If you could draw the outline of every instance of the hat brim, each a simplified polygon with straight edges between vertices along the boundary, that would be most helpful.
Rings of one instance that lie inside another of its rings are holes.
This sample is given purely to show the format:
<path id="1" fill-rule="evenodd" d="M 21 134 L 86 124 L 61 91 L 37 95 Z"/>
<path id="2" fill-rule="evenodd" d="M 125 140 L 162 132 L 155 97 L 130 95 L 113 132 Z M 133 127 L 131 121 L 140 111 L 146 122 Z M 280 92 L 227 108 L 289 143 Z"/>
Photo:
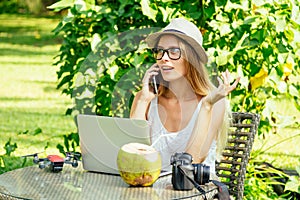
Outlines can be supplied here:
<path id="1" fill-rule="evenodd" d="M 182 33 L 176 32 L 157 32 L 152 34 L 151 34 L 146 37 L 146 42 L 150 48 L 154 48 L 157 43 L 158 39 L 163 35 L 174 35 L 180 38 L 187 43 L 195 50 L 199 57 L 202 63 L 205 64 L 208 62 L 208 57 L 204 49 L 197 41 L 190 37 Z"/>

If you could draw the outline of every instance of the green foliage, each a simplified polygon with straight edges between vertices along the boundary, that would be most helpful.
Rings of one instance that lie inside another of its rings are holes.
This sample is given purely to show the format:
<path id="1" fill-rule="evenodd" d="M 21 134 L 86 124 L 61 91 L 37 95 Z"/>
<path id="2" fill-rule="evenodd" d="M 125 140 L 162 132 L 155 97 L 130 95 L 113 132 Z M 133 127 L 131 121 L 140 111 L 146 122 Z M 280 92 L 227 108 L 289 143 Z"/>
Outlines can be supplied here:
<path id="1" fill-rule="evenodd" d="M 39 128 L 34 129 L 36 130 L 31 131 L 27 130 L 19 132 L 18 134 L 21 135 L 22 133 L 22 135 L 26 134 L 24 135 L 28 134 L 33 135 L 37 135 L 42 133 L 42 129 L 38 127 Z"/>
<path id="2" fill-rule="evenodd" d="M 28 9 L 25 3 L 25 2 L 18 0 L 11 0 L 7 1 L 7 0 L 5 1 L 0 1 L 0 13 L 23 13 L 28 11 Z"/>
<path id="3" fill-rule="evenodd" d="M 46 7 L 51 4 L 55 3 L 58 0 L 1 0 L 0 3 L 0 14 L 4 13 L 17 14 L 46 15 L 51 15 L 51 13 L 49 12 L 47 12 Z M 73 0 L 71 1 L 74 2 Z"/>
<path id="4" fill-rule="evenodd" d="M 285 174 L 284 172 L 278 170 L 273 168 L 270 168 L 257 164 L 262 162 L 255 159 L 251 159 L 247 167 L 247 172 L 245 182 L 244 195 L 245 199 L 250 200 L 262 199 L 266 200 L 271 199 L 290 199 L 292 200 L 297 199 L 296 194 L 300 194 L 300 180 L 299 176 Z M 282 192 L 284 194 L 279 195 L 275 192 L 274 187 L 276 187 L 278 192 Z M 300 173 L 300 165 L 296 169 L 299 175 Z M 253 154 L 259 154 L 262 152 L 254 151 Z M 287 180 L 287 182 L 281 182 L 277 180 Z"/>
<path id="5" fill-rule="evenodd" d="M 245 182 L 244 195 L 244 199 L 251 200 L 263 199 L 266 200 L 274 199 L 278 199 L 278 195 L 273 191 L 272 184 L 275 182 L 268 178 L 261 177 L 261 174 L 271 172 L 266 170 L 262 171 L 259 171 L 255 168 L 257 167 L 254 160 L 250 160 L 247 166 L 247 170 Z"/>
<path id="6" fill-rule="evenodd" d="M 265 166 L 260 158 L 265 152 L 278 147 L 276 146 L 287 141 L 288 140 L 292 140 L 296 138 L 294 137 L 299 137 L 299 134 L 283 139 L 275 144 L 269 147 L 264 147 L 264 145 L 259 149 L 255 150 L 251 152 L 251 158 L 247 166 L 247 171 L 246 175 L 244 193 L 245 199 L 249 200 L 264 199 L 298 199 L 295 196 L 296 193 L 300 194 L 300 180 L 299 176 L 295 176 L 289 175 L 277 169 L 271 167 Z M 274 187 L 277 187 L 277 191 L 282 190 L 283 195 L 279 195 L 274 191 Z M 277 181 L 276 179 L 287 180 L 287 182 L 285 183 Z M 296 169 L 297 173 L 300 174 L 300 166 L 297 166 Z"/>
<path id="7" fill-rule="evenodd" d="M 9 138 L 9 139 L 4 146 L 5 151 L 6 153 L 4 154 L 10 156 L 12 152 L 13 153 L 17 148 L 17 144 L 16 143 L 12 143 L 11 140 L 11 138 Z"/>
<path id="8" fill-rule="evenodd" d="M 16 156 L 0 155 L 0 174 L 4 173 L 5 172 L 24 167 L 33 165 L 32 159 L 28 160 L 27 158 L 17 157 Z"/>
<path id="9" fill-rule="evenodd" d="M 207 67 L 211 71 L 213 80 L 219 72 L 228 68 L 236 76 L 242 76 L 239 87 L 231 95 L 231 100 L 233 111 L 246 111 L 260 113 L 261 117 L 260 133 L 266 133 L 272 131 L 272 126 L 277 125 L 280 121 L 273 108 L 273 100 L 283 95 L 293 100 L 298 106 L 299 96 L 299 82 L 296 77 L 299 73 L 299 59 L 300 55 L 299 46 L 299 2 L 291 1 L 276 1 L 272 4 L 264 1 L 210 1 L 204 2 L 200 1 L 155 1 L 143 0 L 141 1 L 120 1 L 109 2 L 103 1 L 98 5 L 86 4 L 82 1 L 77 1 L 72 5 L 67 1 L 61 1 L 50 7 L 59 10 L 67 6 L 69 12 L 54 30 L 55 34 L 63 34 L 64 40 L 55 64 L 61 68 L 57 73 L 59 81 L 58 88 L 75 100 L 75 107 L 67 109 L 67 114 L 90 113 L 95 113 L 100 115 L 128 117 L 132 100 L 135 94 L 140 88 L 141 79 L 146 68 L 154 62 L 143 40 L 151 32 L 156 31 L 167 24 L 171 18 L 184 16 L 194 22 L 200 27 L 204 37 L 204 45 L 209 55 L 210 61 Z"/>
<path id="10" fill-rule="evenodd" d="M 144 68 L 140 67 L 143 63 L 149 62 L 149 56 L 144 47 L 139 47 L 140 42 L 152 29 L 142 29 L 131 31 L 128 25 L 129 22 L 132 26 L 140 24 L 136 27 L 146 27 L 147 21 L 141 18 L 145 18 L 142 14 L 139 4 L 134 2 L 123 4 L 117 2 L 113 3 L 104 3 L 94 9 L 86 10 L 83 9 L 84 5 L 75 4 L 69 11 L 69 13 L 53 32 L 57 33 L 64 32 L 64 42 L 60 50 L 59 60 L 55 64 L 61 66 L 57 74 L 60 81 L 58 88 L 64 87 L 63 92 L 71 96 L 75 101 L 75 107 L 66 111 L 69 115 L 73 110 L 75 113 L 96 113 L 100 115 L 108 115 L 129 116 L 130 103 L 132 100 L 132 93 L 140 87 L 138 81 L 142 76 Z M 135 13 L 133 16 L 127 13 Z"/>
<path id="11" fill-rule="evenodd" d="M 79 146 L 79 137 L 77 133 L 72 133 L 62 136 L 64 137 L 64 141 L 63 145 L 61 144 L 57 144 L 57 149 L 59 149 L 59 152 L 65 155 L 66 155 L 66 152 L 78 152 L 76 151 L 77 149 L 75 148 Z"/>
<path id="12" fill-rule="evenodd" d="M 10 137 L 9 139 L 5 144 L 3 147 L 4 148 L 6 153 L 4 155 L 0 155 L 0 174 L 4 173 L 5 172 L 20 168 L 24 168 L 23 167 L 32 165 L 33 163 L 32 161 L 28 161 L 26 157 L 17 157 L 12 155 L 13 151 L 14 153 L 18 147 L 17 143 L 12 143 L 12 141 Z M 23 131 L 26 132 L 30 132 L 28 131 Z"/>
<path id="13" fill-rule="evenodd" d="M 223 71 L 227 68 L 231 71 L 235 71 L 241 77 L 240 86 L 231 94 L 233 110 L 255 112 L 261 114 L 261 123 L 260 132 L 266 133 L 271 131 L 271 126 L 277 124 L 278 120 L 273 105 L 272 100 L 284 95 L 299 100 L 299 82 L 297 82 L 296 77 L 299 72 L 299 42 L 296 36 L 299 34 L 299 20 L 295 15 L 297 5 L 287 1 L 282 1 L 282 3 L 271 4 L 254 1 L 248 3 L 248 1 L 242 1 L 235 3 L 228 2 L 224 7 L 216 9 L 213 19 L 208 22 L 207 33 L 205 36 L 206 45 L 211 56 L 211 67 L 216 71 Z"/>
<path id="14" fill-rule="evenodd" d="M 300 177 L 298 176 L 299 177 L 295 176 L 290 176 L 288 181 L 286 185 L 285 186 L 285 191 L 294 192 L 300 194 Z M 300 173 L 300 166 L 296 167 L 296 170 L 299 175 Z"/>

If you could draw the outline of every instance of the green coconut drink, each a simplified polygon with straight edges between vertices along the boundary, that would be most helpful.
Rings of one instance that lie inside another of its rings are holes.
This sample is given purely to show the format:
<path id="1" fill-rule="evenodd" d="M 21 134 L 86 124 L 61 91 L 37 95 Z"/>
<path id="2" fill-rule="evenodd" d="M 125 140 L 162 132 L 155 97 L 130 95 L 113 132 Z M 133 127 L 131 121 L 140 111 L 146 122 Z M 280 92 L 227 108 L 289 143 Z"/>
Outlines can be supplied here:
<path id="1" fill-rule="evenodd" d="M 122 146 L 118 153 L 117 162 L 118 168 L 121 176 L 124 181 L 128 184 L 132 186 L 151 186 L 158 178 L 160 174 L 161 170 L 161 157 L 159 152 L 158 152 L 152 147 L 148 145 L 137 143 L 129 143 Z"/>

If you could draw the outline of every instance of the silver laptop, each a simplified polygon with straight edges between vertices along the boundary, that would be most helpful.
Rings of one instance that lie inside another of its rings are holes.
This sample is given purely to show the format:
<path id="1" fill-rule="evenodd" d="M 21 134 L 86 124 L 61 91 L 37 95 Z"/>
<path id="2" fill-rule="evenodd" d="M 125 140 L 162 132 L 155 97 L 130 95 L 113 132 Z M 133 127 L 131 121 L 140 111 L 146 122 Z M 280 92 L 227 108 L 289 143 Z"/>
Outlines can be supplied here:
<path id="1" fill-rule="evenodd" d="M 83 167 L 85 170 L 119 175 L 117 164 L 117 155 L 120 148 L 125 144 L 133 142 L 136 142 L 150 145 L 150 128 L 148 123 L 146 120 L 142 120 L 125 118 L 118 118 L 102 116 L 92 115 L 85 115 L 79 114 L 77 117 L 80 141 L 80 145 L 82 156 Z"/>

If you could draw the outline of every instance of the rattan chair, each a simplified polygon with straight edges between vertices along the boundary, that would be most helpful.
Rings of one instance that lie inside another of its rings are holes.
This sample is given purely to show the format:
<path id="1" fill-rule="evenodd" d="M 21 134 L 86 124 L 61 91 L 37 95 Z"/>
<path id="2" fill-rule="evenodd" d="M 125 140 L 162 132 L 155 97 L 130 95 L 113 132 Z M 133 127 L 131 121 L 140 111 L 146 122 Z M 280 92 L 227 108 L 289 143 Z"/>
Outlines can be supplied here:
<path id="1" fill-rule="evenodd" d="M 232 122 L 229 133 L 227 146 L 225 148 L 222 154 L 223 157 L 220 162 L 216 162 L 216 173 L 218 177 L 220 177 L 221 181 L 227 185 L 229 190 L 230 195 L 235 199 L 239 200 L 243 199 L 244 185 L 244 181 L 246 173 L 246 169 L 248 162 L 254 139 L 259 123 L 260 119 L 259 115 L 251 113 L 234 112 L 232 115 Z"/>

